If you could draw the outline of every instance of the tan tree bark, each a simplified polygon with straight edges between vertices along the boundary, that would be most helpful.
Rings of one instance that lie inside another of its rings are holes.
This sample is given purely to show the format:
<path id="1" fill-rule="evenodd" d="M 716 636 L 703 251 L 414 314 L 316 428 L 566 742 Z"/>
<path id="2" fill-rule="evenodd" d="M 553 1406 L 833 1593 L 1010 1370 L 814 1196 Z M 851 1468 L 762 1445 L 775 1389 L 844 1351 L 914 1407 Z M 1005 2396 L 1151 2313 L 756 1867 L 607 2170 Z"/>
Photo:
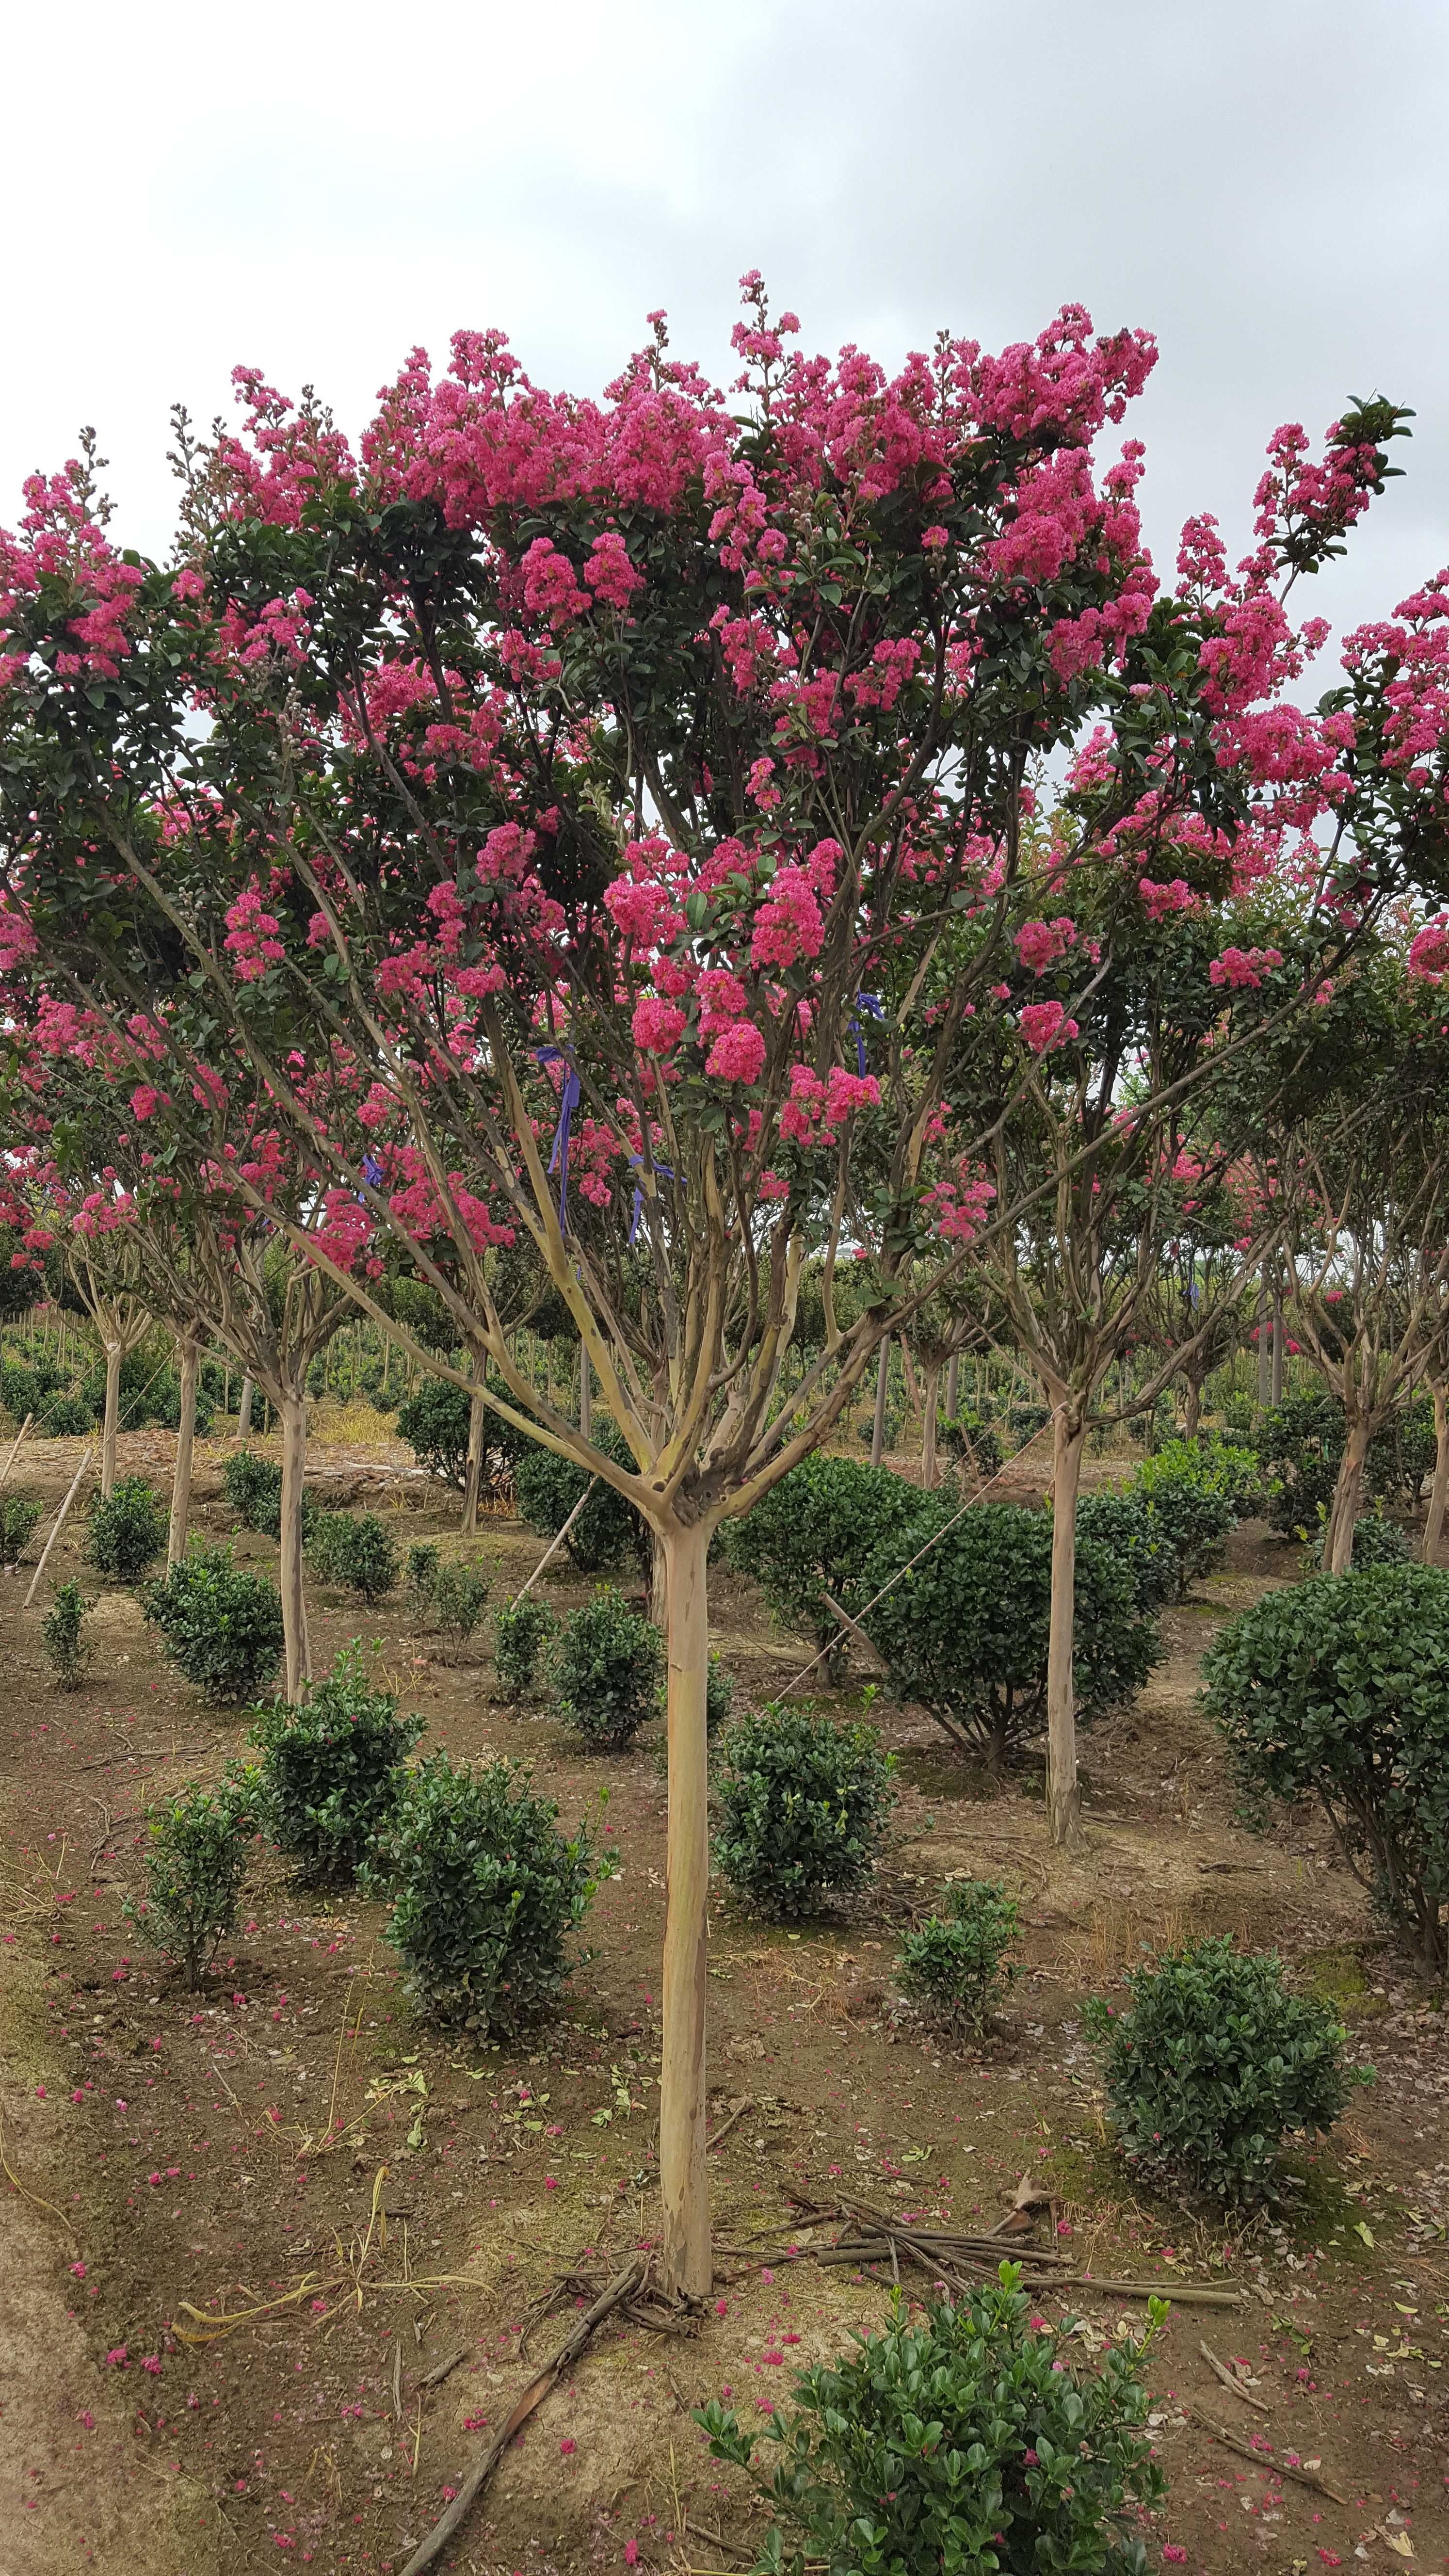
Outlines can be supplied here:
<path id="1" fill-rule="evenodd" d="M 254 1382 L 250 1374 L 244 1374 L 239 1401 L 238 1427 L 235 1437 L 237 1444 L 242 1443 L 249 1435 L 251 1430 L 254 1395 Z"/>
<path id="2" fill-rule="evenodd" d="M 1441 1380 L 1431 1384 L 1436 1440 L 1436 1455 L 1421 1553 L 1423 1563 L 1430 1565 L 1436 1562 L 1444 1531 L 1446 1509 L 1449 1505 L 1449 1391 Z"/>
<path id="3" fill-rule="evenodd" d="M 200 1351 L 195 1337 L 181 1336 L 177 1343 L 180 1383 L 180 1409 L 168 1538 L 168 1569 L 184 1559 L 188 1534 L 192 1482 L 195 1423 Z"/>
<path id="4" fill-rule="evenodd" d="M 1331 1574 L 1344 1574 L 1351 1569 L 1354 1531 L 1359 1514 L 1366 1463 L 1373 1425 L 1369 1418 L 1357 1414 L 1350 1420 L 1345 1448 L 1337 1476 L 1324 1545 L 1324 1569 Z"/>
<path id="5" fill-rule="evenodd" d="M 105 1387 L 102 1441 L 100 1492 L 103 1499 L 110 1498 L 116 1478 L 119 1419 L 120 1374 L 124 1353 L 121 1341 L 109 1337 L 105 1343 Z"/>
<path id="6" fill-rule="evenodd" d="M 476 1393 L 471 1402 L 462 1523 L 462 1531 L 465 1536 L 473 1536 L 477 1531 L 485 1446 L 487 1410 L 483 1397 Z"/>
<path id="7" fill-rule="evenodd" d="M 304 1485 L 307 1431 L 305 1394 L 296 1389 L 281 1389 L 282 1479 L 280 1522 L 279 1583 L 284 1623 L 286 1699 L 296 1706 L 312 1676 L 303 1579 L 302 1501 Z"/>
<path id="8" fill-rule="evenodd" d="M 890 1341 L 888 1335 L 880 1344 L 878 1360 L 870 1464 L 877 1468 L 882 1462 L 888 1382 Z"/>
<path id="9" fill-rule="evenodd" d="M 713 2286 L 706 2152 L 706 2069 L 705 2050 L 709 1860 L 706 1703 L 708 1654 L 707 1561 L 711 1524 L 669 1528 L 663 1539 L 667 1573 L 667 1726 L 668 1748 L 667 1907 L 663 1962 L 660 2164 L 666 2294 L 702 2300 Z"/>
<path id="10" fill-rule="evenodd" d="M 923 1364 L 922 1489 L 928 1491 L 935 1490 L 939 1479 L 937 1443 L 938 1414 L 941 1368 L 939 1363 Z"/>
<path id="11" fill-rule="evenodd" d="M 1082 1839 L 1080 1787 L 1078 1777 L 1073 1666 L 1076 1512 L 1085 1430 L 1082 1408 L 1069 1397 L 1056 1406 L 1053 1425 L 1053 1530 L 1047 1690 L 1047 1800 L 1051 1841 L 1059 1848 L 1075 1848 Z"/>

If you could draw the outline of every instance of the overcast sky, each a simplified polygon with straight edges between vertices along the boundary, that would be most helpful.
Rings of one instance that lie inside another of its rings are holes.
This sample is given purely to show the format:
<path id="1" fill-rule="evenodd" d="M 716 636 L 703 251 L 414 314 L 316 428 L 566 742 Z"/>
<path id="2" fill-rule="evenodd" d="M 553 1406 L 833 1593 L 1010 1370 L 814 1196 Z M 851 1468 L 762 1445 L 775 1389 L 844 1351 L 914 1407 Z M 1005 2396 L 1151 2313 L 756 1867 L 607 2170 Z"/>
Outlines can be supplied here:
<path id="1" fill-rule="evenodd" d="M 242 360 L 290 391 L 310 379 L 355 432 L 383 380 L 419 340 L 441 364 L 454 327 L 500 325 L 537 381 L 596 391 L 665 305 L 677 350 L 724 376 L 740 272 L 757 265 L 814 348 L 855 341 L 892 365 L 944 325 L 993 347 L 1036 333 L 1064 300 L 1085 302 L 1101 329 L 1141 323 L 1160 337 L 1160 367 L 1128 425 L 1149 443 L 1148 532 L 1165 571 L 1187 510 L 1214 508 L 1241 552 L 1265 436 L 1295 418 L 1318 436 L 1349 393 L 1386 392 L 1419 412 L 1407 469 L 1311 604 L 1342 627 L 1379 613 L 1449 559 L 1449 336 L 1445 324 L 1449 6 L 1438 0 L 801 0 L 555 0 L 203 6 L 73 3 L 8 13 L 0 44 L 9 222 L 0 296 L 10 368 L 0 424 L 0 522 L 14 524 L 23 473 L 64 460 L 83 421 L 98 427 L 125 540 L 157 551 L 170 530 L 167 411 L 176 397 L 209 422 Z"/>

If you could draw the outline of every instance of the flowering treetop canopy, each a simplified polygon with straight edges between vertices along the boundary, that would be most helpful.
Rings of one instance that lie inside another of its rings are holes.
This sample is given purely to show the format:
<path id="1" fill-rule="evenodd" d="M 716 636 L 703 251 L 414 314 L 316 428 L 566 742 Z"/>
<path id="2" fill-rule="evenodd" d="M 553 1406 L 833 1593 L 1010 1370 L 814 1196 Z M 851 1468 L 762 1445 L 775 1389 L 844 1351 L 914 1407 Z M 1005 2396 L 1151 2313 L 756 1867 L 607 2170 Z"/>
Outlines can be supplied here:
<path id="1" fill-rule="evenodd" d="M 1352 407 L 1315 463 L 1297 429 L 1274 437 L 1250 557 L 1230 575 L 1210 520 L 1189 523 L 1172 592 L 1160 588 L 1140 535 L 1138 442 L 1099 466 L 1096 447 L 1142 387 L 1156 353 L 1144 332 L 1097 336 L 1080 307 L 1000 356 L 945 335 L 893 377 L 858 350 L 808 359 L 751 275 L 730 398 L 670 356 L 662 320 L 600 402 L 540 391 L 497 334 L 458 333 L 443 377 L 415 351 L 355 451 L 310 394 L 295 405 L 241 369 L 242 432 L 201 445 L 177 423 L 183 505 L 176 561 L 157 568 L 113 546 L 91 456 L 28 487 L 26 521 L 0 552 L 0 974 L 62 1009 L 89 998 L 133 1050 L 134 1116 L 217 1137 L 238 1094 L 332 1189 L 340 1267 L 381 1227 L 414 1243 L 492 1346 L 484 1257 L 523 1231 L 586 1330 L 644 1332 L 619 1283 L 630 1245 L 652 1266 L 664 1339 L 697 1330 L 717 1390 L 761 1331 L 774 1358 L 806 1244 L 867 1246 L 887 1282 L 925 1250 L 958 1247 L 984 1204 L 960 1075 L 968 1025 L 998 1017 L 1024 1071 L 1087 1028 L 1057 970 L 1209 933 L 1328 814 L 1348 836 L 1330 890 L 1361 909 L 1407 848 L 1432 849 L 1444 758 L 1422 741 L 1439 675 L 1445 602 L 1415 608 L 1416 655 L 1366 643 L 1349 696 L 1314 714 L 1284 701 L 1322 629 L 1293 630 L 1279 593 L 1337 549 L 1383 479 L 1405 416 L 1384 401 Z M 1064 804 L 1048 832 L 1033 830 L 1035 767 L 1062 746 L 1076 754 Z M 1228 924 L 1215 942 L 1230 990 L 1255 952 Z M 1093 884 L 1090 958 L 1073 888 Z"/>

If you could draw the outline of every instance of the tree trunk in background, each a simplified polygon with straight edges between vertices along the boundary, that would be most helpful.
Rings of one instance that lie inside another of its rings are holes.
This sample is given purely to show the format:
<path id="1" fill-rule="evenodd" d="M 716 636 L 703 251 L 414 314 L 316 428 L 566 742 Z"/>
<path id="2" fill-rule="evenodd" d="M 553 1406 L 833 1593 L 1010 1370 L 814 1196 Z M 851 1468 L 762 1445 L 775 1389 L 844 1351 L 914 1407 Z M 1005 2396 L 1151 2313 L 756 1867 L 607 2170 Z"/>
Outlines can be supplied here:
<path id="1" fill-rule="evenodd" d="M 579 1398 L 579 1428 L 583 1438 L 591 1439 L 592 1370 L 587 1350 L 581 1343 L 580 1349 Z"/>
<path id="2" fill-rule="evenodd" d="M 473 1536 L 477 1530 L 485 1445 L 486 1406 L 481 1395 L 475 1395 L 471 1401 L 462 1522 L 462 1535 Z"/>
<path id="3" fill-rule="evenodd" d="M 1269 1344 L 1269 1301 L 1266 1287 L 1260 1285 L 1257 1308 L 1257 1408 L 1260 1413 L 1266 1411 L 1271 1399 L 1271 1356 Z"/>
<path id="4" fill-rule="evenodd" d="M 1449 1496 L 1449 1393 L 1443 1383 L 1434 1383 L 1432 1390 L 1436 1443 L 1436 1456 L 1421 1554 L 1424 1564 L 1435 1564 L 1442 1539 Z"/>
<path id="5" fill-rule="evenodd" d="M 235 1436 L 238 1445 L 249 1436 L 251 1429 L 254 1394 L 254 1384 L 250 1375 L 244 1375 L 239 1400 L 238 1428 Z"/>
<path id="6" fill-rule="evenodd" d="M 1274 1297 L 1271 1379 L 1271 1397 L 1274 1408 L 1282 1405 L 1284 1384 L 1285 1332 L 1281 1290 L 1277 1290 Z"/>
<path id="7" fill-rule="evenodd" d="M 280 1519 L 279 1580 L 285 1635 L 285 1687 L 287 1700 L 296 1706 L 311 1675 L 304 1591 L 302 1508 L 307 1434 L 305 1394 L 285 1388 L 281 1390 L 282 1476 Z"/>
<path id="8" fill-rule="evenodd" d="M 1082 1834 L 1077 1759 L 1073 1672 L 1076 1511 L 1085 1428 L 1068 1403 L 1058 1405 L 1054 1417 L 1053 1494 L 1053 1532 L 1047 1692 L 1048 1759 L 1047 1794 L 1050 1839 L 1056 1847 L 1071 1848 L 1080 1844 Z"/>
<path id="9" fill-rule="evenodd" d="M 119 1414 L 120 1373 L 123 1353 L 119 1342 L 108 1342 L 105 1346 L 105 1385 L 100 1492 L 103 1498 L 109 1498 L 114 1488 L 116 1475 Z"/>
<path id="10" fill-rule="evenodd" d="M 177 1565 L 184 1557 L 189 1526 L 195 1422 L 200 1353 L 197 1341 L 183 1336 L 178 1341 L 180 1388 L 180 1410 L 168 1539 L 167 1568 Z"/>
<path id="11" fill-rule="evenodd" d="M 952 1353 L 947 1372 L 946 1397 L 946 1412 L 948 1419 L 956 1419 L 959 1412 L 959 1375 L 960 1353 Z"/>
<path id="12" fill-rule="evenodd" d="M 1351 1569 L 1354 1527 L 1359 1513 L 1362 1486 L 1372 1426 L 1368 1417 L 1356 1417 L 1351 1423 L 1344 1454 L 1339 1469 L 1324 1542 L 1324 1568 L 1330 1574 L 1343 1574 Z"/>
<path id="13" fill-rule="evenodd" d="M 1190 1376 L 1186 1382 L 1184 1401 L 1184 1437 L 1193 1438 L 1198 1430 L 1201 1408 L 1201 1384 Z"/>
<path id="14" fill-rule="evenodd" d="M 922 1490 L 933 1491 L 938 1483 L 937 1428 L 941 1366 L 937 1363 L 923 1366 L 924 1393 L 923 1400 L 922 1465 Z"/>
<path id="15" fill-rule="evenodd" d="M 879 1353 L 870 1462 L 873 1467 L 878 1467 L 882 1462 L 889 1365 L 889 1336 L 882 1340 Z"/>
<path id="16" fill-rule="evenodd" d="M 664 1543 L 668 1582 L 667 1653 L 668 1824 L 667 1829 L 667 1909 L 664 1947 L 660 2128 L 660 2178 L 663 2213 L 663 2285 L 667 2296 L 707 2298 L 713 2281 L 706 2157 L 706 2022 L 709 1855 L 707 1803 L 708 1525 L 672 1529 Z"/>

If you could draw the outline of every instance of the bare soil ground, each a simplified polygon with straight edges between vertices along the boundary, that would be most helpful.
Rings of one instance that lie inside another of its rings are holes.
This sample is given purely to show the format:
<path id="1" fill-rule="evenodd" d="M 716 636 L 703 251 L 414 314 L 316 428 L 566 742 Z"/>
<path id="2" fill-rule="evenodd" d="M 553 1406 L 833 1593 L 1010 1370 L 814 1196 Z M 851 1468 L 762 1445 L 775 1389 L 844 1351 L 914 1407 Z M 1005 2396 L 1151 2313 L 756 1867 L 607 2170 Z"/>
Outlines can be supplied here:
<path id="1" fill-rule="evenodd" d="M 539 2411 L 441 2564 L 480 2572 L 747 2563 L 766 2525 L 708 2456 L 689 2409 L 726 2389 L 745 2417 L 788 2397 L 792 2369 L 883 2314 L 889 2282 L 750 2251 L 804 2232 L 788 2196 L 845 2192 L 953 2224 L 996 2224 L 1028 2169 L 1057 2190 L 1072 2250 L 1102 2277 L 1246 2284 L 1240 2311 L 1174 2310 L 1152 2364 L 1153 2424 L 1171 2487 L 1148 2557 L 1200 2571 L 1449 2564 L 1449 2149 L 1445 2012 L 1383 1940 L 1321 1822 L 1308 1815 L 1262 1839 L 1235 1824 L 1224 1763 L 1194 1700 L 1199 1654 L 1220 1618 L 1297 1571 L 1295 1551 L 1254 1526 L 1165 1626 L 1171 1653 L 1138 1702 L 1087 1740 L 1088 1846 L 1069 1860 L 1047 1850 L 1038 1780 L 997 1791 L 917 1713 L 878 1709 L 901 1776 L 886 1865 L 868 1902 L 792 1933 L 758 1924 L 716 1896 L 711 1951 L 713 2126 L 740 2112 L 713 2158 L 721 2283 L 697 2334 L 608 2330 Z M 531 2305 L 582 2257 L 592 2273 L 658 2234 L 654 2152 L 666 1798 L 654 1742 L 608 1761 L 585 1756 L 545 1712 L 518 1719 L 495 1697 L 489 1652 L 451 1668 L 399 1595 L 372 1613 L 328 1589 L 311 1596 L 318 1659 L 354 1635 L 453 1755 L 522 1754 L 568 1818 L 592 1808 L 619 1853 L 564 2020 L 517 2054 L 439 2038 L 410 2016 L 374 1904 L 323 1905 L 274 1855 L 260 1859 L 234 1948 L 198 1997 L 156 1963 L 121 1910 L 140 1885 L 144 1803 L 172 1783 L 215 1776 L 244 1743 L 245 1717 L 209 1711 L 165 1666 L 130 1594 L 101 1597 L 91 1680 L 69 1698 L 50 1688 L 20 1581 L 0 1583 L 0 2105 L 3 2109 L 0 2562 L 6 2576 L 231 2576 L 292 2560 L 323 2571 L 400 2570 L 561 2328 L 549 2319 L 519 2348 Z M 1302 1981 L 1334 1996 L 1377 2079 L 1303 2175 L 1296 2206 L 1237 2241 L 1192 2211 L 1136 2198 L 1107 2148 L 1078 2006 L 1150 1942 L 1210 1927 L 1282 1949 Z M 943 2053 L 892 2002 L 899 1929 L 930 1906 L 945 1872 L 966 1868 L 1001 1876 L 1025 1899 L 1026 1963 L 998 2031 L 979 2053 Z M 401 1538 L 455 1537 L 456 1512 L 359 1413 L 319 1427 L 329 1495 L 402 1513 Z M 809 1651 L 771 1628 L 752 1585 L 722 1573 L 713 1588 L 713 1630 L 747 1701 L 782 1687 Z M 519 1524 L 495 1520 L 478 1542 L 499 1599 L 516 1590 L 541 1548 Z M 1292 2463 L 1317 2462 L 1342 2504 L 1217 2442 L 1202 2416 Z M 76 1465 L 75 1443 L 39 1443 L 17 1483 L 57 1500 Z M 1093 2295 L 1077 2301 L 1086 2355 L 1142 2310 Z M 218 1445 L 199 1456 L 199 1521 L 226 1531 Z M 169 1473 L 168 1436 L 123 1439 L 123 1472 Z M 1219 2384 L 1198 2345 L 1249 2368 L 1261 2414 Z M 215 2342 L 188 2341 L 220 2310 L 243 2320 Z M 79 1531 L 51 1559 L 59 1577 L 76 1570 Z M 858 1709 L 864 1675 L 821 1705 Z M 558 1608 L 587 1587 L 545 1577 Z"/>

